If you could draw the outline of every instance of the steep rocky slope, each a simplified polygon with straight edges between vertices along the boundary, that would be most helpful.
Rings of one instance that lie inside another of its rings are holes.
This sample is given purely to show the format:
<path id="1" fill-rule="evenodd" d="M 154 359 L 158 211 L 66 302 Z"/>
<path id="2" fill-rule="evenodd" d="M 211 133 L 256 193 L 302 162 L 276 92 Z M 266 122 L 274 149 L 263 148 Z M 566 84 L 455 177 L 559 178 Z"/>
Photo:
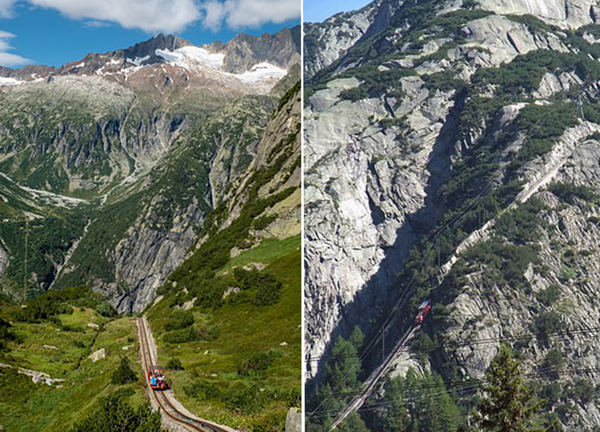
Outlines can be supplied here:
<path id="1" fill-rule="evenodd" d="M 195 243 L 208 214 L 221 203 L 231 184 L 247 173 L 260 150 L 261 138 L 282 96 L 295 82 L 298 72 L 299 46 L 293 29 L 258 38 L 242 35 L 226 44 L 198 47 L 176 37 L 162 35 L 130 48 L 104 54 L 94 54 L 59 69 L 35 67 L 1 72 L 6 77 L 0 81 L 0 128 L 1 212 L 4 219 L 0 235 L 2 289 L 12 295 L 33 295 L 48 289 L 85 284 L 103 292 L 121 312 L 144 309 L 154 298 L 156 290 L 185 259 L 189 248 Z"/>
<path id="2" fill-rule="evenodd" d="M 592 305 L 597 304 L 594 281 L 599 276 L 593 264 L 597 252 L 587 241 L 593 242 L 598 169 L 595 155 L 600 121 L 597 113 L 599 72 L 596 18 L 597 2 L 577 1 L 544 2 L 404 1 L 390 9 L 384 2 L 375 2 L 361 11 L 336 16 L 310 30 L 323 38 L 347 28 L 362 28 L 347 46 L 334 50 L 307 43 L 308 70 L 316 74 L 306 85 L 306 291 L 308 367 L 315 383 L 321 380 L 332 340 L 358 326 L 376 342 L 364 356 L 364 374 L 381 362 L 380 324 L 390 317 L 386 344 L 388 348 L 412 323 L 417 303 L 429 297 L 435 301 L 434 314 L 422 331 L 443 346 L 424 356 L 418 350 L 401 356 L 395 373 L 404 374 L 409 367 L 441 373 L 447 383 L 481 377 L 502 342 L 535 334 L 517 347 L 530 372 L 538 372 L 553 349 L 571 361 L 574 370 L 589 369 L 587 373 L 560 373 L 563 388 L 594 378 L 596 333 L 584 331 L 599 326 Z M 547 413 L 564 403 L 573 407 L 558 417 L 571 430 L 589 430 L 598 424 L 593 401 L 578 399 L 566 390 L 552 401 Z M 382 7 L 391 12 L 384 25 L 375 27 L 373 18 Z M 564 329 L 571 333 L 550 344 L 553 329 Z M 366 419 L 381 426 L 377 413 Z M 542 375 L 541 387 L 552 379 Z M 485 344 L 470 343 L 474 340 L 488 340 Z"/>

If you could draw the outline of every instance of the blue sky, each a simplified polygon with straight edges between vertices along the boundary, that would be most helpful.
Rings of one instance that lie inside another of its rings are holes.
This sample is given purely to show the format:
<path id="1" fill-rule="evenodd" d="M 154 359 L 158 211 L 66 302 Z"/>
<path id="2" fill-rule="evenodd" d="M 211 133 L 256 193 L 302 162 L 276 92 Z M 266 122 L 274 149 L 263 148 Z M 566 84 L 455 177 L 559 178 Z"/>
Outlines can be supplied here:
<path id="1" fill-rule="evenodd" d="M 41 64 L 57 66 L 79 59 L 91 52 L 105 52 L 127 47 L 150 38 L 159 32 L 175 34 L 190 40 L 193 44 L 200 44 L 228 40 L 241 32 L 257 35 L 275 32 L 283 28 L 298 25 L 300 21 L 300 11 L 299 0 L 203 0 L 113 0 L 0 0 L 0 65 L 18 67 L 24 64 Z M 263 12 L 265 2 L 273 2 L 273 7 Z M 5 3 L 9 3 L 9 9 L 1 9 Z M 170 5 L 173 10 L 162 10 Z"/>
<path id="2" fill-rule="evenodd" d="M 304 0 L 304 22 L 321 22 L 339 12 L 359 9 L 373 1 L 371 0 Z"/>

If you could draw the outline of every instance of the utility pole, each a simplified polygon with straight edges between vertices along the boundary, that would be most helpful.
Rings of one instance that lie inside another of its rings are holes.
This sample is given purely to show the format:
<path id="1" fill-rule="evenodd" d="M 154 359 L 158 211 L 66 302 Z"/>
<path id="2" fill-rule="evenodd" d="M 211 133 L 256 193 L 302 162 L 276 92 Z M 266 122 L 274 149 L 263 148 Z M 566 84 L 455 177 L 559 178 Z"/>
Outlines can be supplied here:
<path id="1" fill-rule="evenodd" d="M 27 219 L 26 218 L 25 229 L 25 242 L 24 261 L 24 265 L 23 288 L 23 293 L 24 295 L 23 302 L 27 301 L 27 271 L 28 249 L 28 233 L 29 235 L 28 224 L 29 220 Z"/>
<path id="2" fill-rule="evenodd" d="M 382 362 L 385 361 L 385 333 L 386 327 L 384 326 L 382 330 Z"/>

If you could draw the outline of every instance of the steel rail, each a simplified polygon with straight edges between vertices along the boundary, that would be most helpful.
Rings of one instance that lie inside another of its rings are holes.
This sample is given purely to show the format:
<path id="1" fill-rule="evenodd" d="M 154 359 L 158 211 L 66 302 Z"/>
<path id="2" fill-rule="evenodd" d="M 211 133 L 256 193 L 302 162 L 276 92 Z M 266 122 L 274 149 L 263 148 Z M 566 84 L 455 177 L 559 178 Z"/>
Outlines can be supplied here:
<path id="1" fill-rule="evenodd" d="M 138 317 L 137 322 L 141 347 L 142 363 L 144 374 L 144 378 L 147 382 L 151 397 L 156 403 L 162 413 L 172 421 L 188 430 L 203 432 L 231 432 L 231 430 L 220 427 L 217 425 L 191 417 L 179 410 L 163 391 L 156 391 L 151 388 L 148 382 L 147 377 L 148 366 L 153 364 L 153 357 L 148 338 L 148 334 L 144 319 Z"/>

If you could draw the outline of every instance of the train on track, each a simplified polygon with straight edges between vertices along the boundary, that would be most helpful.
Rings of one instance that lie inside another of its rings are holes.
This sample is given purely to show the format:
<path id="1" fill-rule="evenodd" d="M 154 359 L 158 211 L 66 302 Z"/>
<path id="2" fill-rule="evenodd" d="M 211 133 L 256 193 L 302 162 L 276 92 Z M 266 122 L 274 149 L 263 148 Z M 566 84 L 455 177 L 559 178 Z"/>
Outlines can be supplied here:
<path id="1" fill-rule="evenodd" d="M 417 314 L 415 318 L 415 324 L 419 325 L 422 324 L 427 316 L 431 309 L 432 305 L 430 300 L 427 300 L 420 304 Z"/>
<path id="2" fill-rule="evenodd" d="M 159 366 L 151 365 L 148 367 L 147 376 L 148 382 L 151 389 L 156 391 L 164 390 L 168 389 L 168 384 L 166 380 L 165 373 L 165 368 Z"/>

